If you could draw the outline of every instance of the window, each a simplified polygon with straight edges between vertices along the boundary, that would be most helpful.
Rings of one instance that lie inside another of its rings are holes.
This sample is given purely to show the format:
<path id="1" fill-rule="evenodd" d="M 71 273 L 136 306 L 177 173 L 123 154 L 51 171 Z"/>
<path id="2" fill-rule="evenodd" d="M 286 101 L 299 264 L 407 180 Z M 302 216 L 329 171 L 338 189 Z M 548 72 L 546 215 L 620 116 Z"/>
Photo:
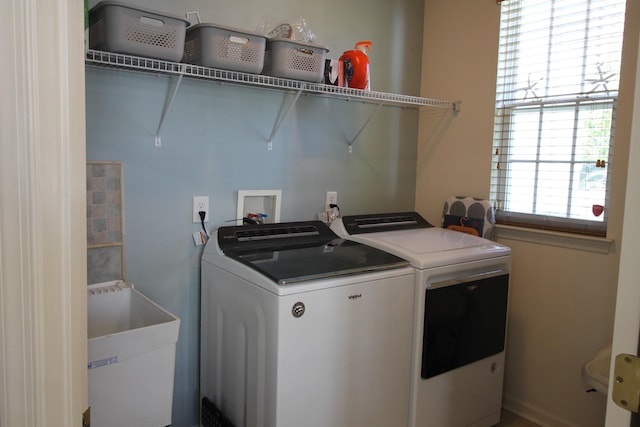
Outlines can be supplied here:
<path id="1" fill-rule="evenodd" d="M 599 235 L 606 235 L 609 173 L 612 165 L 616 105 L 618 92 L 625 6 L 625 0 L 507 0 L 502 5 L 494 132 L 494 154 L 491 182 L 491 197 L 497 209 L 496 218 L 499 223 Z"/>

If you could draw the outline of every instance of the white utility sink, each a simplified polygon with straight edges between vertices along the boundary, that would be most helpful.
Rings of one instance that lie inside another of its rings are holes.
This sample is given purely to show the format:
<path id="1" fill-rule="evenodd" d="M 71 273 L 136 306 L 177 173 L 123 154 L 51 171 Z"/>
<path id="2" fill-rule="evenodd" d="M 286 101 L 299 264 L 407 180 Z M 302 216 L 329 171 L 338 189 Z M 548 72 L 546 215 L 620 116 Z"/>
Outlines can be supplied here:
<path id="1" fill-rule="evenodd" d="M 610 368 L 612 347 L 609 346 L 599 351 L 595 358 L 584 364 L 583 369 L 583 379 L 596 390 L 606 395 L 608 392 L 609 374 Z"/>
<path id="2" fill-rule="evenodd" d="M 178 337 L 180 320 L 176 317 L 123 281 L 112 281 L 88 286 L 88 356 L 89 402 L 91 410 L 91 422 L 94 427 L 111 427 L 116 426 L 139 427 L 165 426 L 171 424 L 172 403 L 175 365 L 175 347 Z"/>

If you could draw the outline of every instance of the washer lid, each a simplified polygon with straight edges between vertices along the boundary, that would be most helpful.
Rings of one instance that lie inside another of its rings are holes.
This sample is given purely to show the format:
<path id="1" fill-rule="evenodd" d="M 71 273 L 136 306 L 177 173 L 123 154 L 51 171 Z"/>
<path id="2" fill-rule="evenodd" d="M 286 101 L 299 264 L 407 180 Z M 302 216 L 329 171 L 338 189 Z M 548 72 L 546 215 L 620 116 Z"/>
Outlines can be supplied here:
<path id="1" fill-rule="evenodd" d="M 383 270 L 407 266 L 409 262 L 399 257 L 361 243 L 342 239 L 333 233 L 326 224 L 318 221 L 304 223 L 287 223 L 222 227 L 218 229 L 218 245 L 225 255 L 246 265 L 281 285 L 296 283 L 303 281 Z"/>

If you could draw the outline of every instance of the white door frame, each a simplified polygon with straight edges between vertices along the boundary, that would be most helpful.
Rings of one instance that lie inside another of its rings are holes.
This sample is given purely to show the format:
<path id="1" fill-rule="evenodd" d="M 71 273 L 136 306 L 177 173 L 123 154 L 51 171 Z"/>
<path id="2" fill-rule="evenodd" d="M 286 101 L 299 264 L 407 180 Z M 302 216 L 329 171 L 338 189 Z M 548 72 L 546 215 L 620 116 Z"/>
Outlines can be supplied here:
<path id="1" fill-rule="evenodd" d="M 640 181 L 640 41 L 639 39 L 634 102 L 631 137 L 623 228 L 621 247 L 617 297 L 612 352 L 611 372 L 614 372 L 614 363 L 615 355 L 622 353 L 637 354 L 640 323 L 640 265 L 637 258 L 640 247 L 640 225 L 637 214 L 640 210 L 640 193 L 636 184 Z M 608 391 L 607 409 L 605 426 L 609 427 L 630 426 L 631 413 L 617 406 L 611 398 L 613 386 L 614 376 L 610 375 Z"/>
<path id="2" fill-rule="evenodd" d="M 83 19 L 83 6 L 80 0 L 2 0 L 0 19 L 0 54 L 3 66 L 0 73 L 0 426 L 80 426 L 82 413 L 87 406 L 87 372 L 86 365 L 87 329 L 86 306 L 86 185 Z"/>

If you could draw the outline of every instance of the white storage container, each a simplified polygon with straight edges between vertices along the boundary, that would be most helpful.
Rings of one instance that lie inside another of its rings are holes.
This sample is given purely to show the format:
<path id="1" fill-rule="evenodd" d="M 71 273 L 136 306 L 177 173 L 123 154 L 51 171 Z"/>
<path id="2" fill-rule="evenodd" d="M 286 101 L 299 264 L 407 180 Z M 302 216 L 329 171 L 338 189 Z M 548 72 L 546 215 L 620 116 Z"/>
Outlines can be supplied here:
<path id="1" fill-rule="evenodd" d="M 123 281 L 112 281 L 88 286 L 88 367 L 89 403 L 91 410 L 91 422 L 94 427 L 134 426 L 165 426 L 171 424 L 176 345 L 180 320 Z"/>
<path id="2" fill-rule="evenodd" d="M 265 55 L 265 64 L 263 74 L 277 77 L 321 83 L 324 79 L 324 75 L 325 59 L 328 49 L 323 46 L 282 38 L 274 38 L 268 40 Z"/>
<path id="3" fill-rule="evenodd" d="M 201 23 L 188 28 L 186 37 L 183 62 L 210 67 L 257 74 L 261 73 L 264 63 L 266 37 L 258 34 L 213 24 Z"/>
<path id="4" fill-rule="evenodd" d="M 189 22 L 181 17 L 168 15 L 161 12 L 145 9 L 115 1 L 102 1 L 89 11 L 89 47 L 93 49 L 155 58 L 177 62 L 183 57 L 186 28 Z"/>

